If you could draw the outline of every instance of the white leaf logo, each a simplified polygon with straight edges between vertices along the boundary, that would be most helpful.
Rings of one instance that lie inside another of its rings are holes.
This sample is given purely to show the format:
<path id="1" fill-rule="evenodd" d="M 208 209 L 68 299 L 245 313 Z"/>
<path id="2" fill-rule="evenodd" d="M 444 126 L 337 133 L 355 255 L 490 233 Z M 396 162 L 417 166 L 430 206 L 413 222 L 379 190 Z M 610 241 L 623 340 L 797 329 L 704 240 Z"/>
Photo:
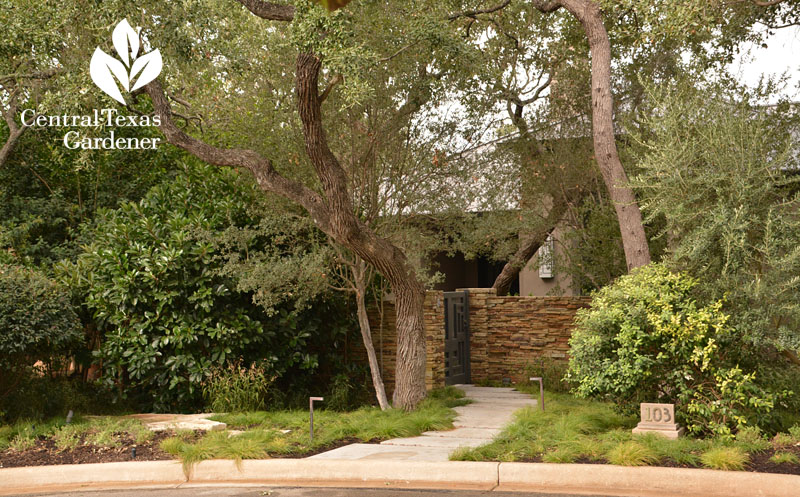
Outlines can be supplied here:
<path id="1" fill-rule="evenodd" d="M 115 28 L 112 34 L 113 45 L 121 61 L 107 54 L 98 47 L 93 54 L 90 64 L 90 77 L 100 89 L 125 106 L 125 100 L 120 90 L 120 86 L 127 92 L 137 90 L 153 80 L 160 74 L 163 64 L 159 49 L 139 56 L 140 42 L 138 29 L 134 30 L 126 20 L 122 20 Z"/>
<path id="2" fill-rule="evenodd" d="M 130 91 L 135 91 L 153 80 L 159 75 L 162 69 L 162 60 L 160 52 L 157 49 L 136 59 L 133 63 L 131 68 L 130 77 L 131 82 L 141 70 L 141 74 L 136 81 Z"/>
<path id="3" fill-rule="evenodd" d="M 114 47 L 125 65 L 130 66 L 130 61 L 137 58 L 139 47 L 139 33 L 131 27 L 127 20 L 123 19 L 115 28 L 112 34 L 112 39 Z"/>

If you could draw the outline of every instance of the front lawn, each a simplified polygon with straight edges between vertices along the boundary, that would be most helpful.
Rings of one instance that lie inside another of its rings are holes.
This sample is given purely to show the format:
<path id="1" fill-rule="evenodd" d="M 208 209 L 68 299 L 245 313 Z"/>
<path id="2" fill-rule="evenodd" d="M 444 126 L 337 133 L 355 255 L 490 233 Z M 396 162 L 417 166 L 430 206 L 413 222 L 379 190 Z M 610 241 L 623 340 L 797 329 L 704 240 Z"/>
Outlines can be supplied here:
<path id="1" fill-rule="evenodd" d="M 454 460 L 477 461 L 506 461 L 564 463 L 602 463 L 629 466 L 653 465 L 657 466 L 694 467 L 800 474 L 800 425 L 787 432 L 768 439 L 753 429 L 744 430 L 735 441 L 707 440 L 684 437 L 677 440 L 669 440 L 657 435 L 633 435 L 630 430 L 637 425 L 638 419 L 615 412 L 611 404 L 580 399 L 570 395 L 547 392 L 545 396 L 545 411 L 529 407 L 516 412 L 514 421 L 491 443 L 477 448 L 460 450 L 450 457 Z M 538 386 L 526 386 L 517 388 L 538 398 Z"/>
<path id="2" fill-rule="evenodd" d="M 193 442 L 186 442 L 180 435 L 163 441 L 160 448 L 182 460 L 187 472 L 192 464 L 207 459 L 256 459 L 272 457 L 304 457 L 350 443 L 367 442 L 377 442 L 393 438 L 416 436 L 426 431 L 451 429 L 456 413 L 451 408 L 468 403 L 462 391 L 453 387 L 432 391 L 415 411 L 409 412 L 394 409 L 383 411 L 374 407 L 366 407 L 350 412 L 314 411 L 314 437 L 311 441 L 309 430 L 309 412 L 300 410 L 272 412 L 268 411 L 222 414 L 211 419 L 227 423 L 229 430 L 212 432 Z"/>
<path id="3" fill-rule="evenodd" d="M 450 429 L 456 414 L 451 408 L 470 402 L 454 387 L 431 391 L 416 411 L 410 412 L 395 410 L 382 411 L 374 407 L 366 407 L 350 412 L 315 410 L 314 440 L 310 439 L 308 410 L 246 412 L 215 415 L 212 419 L 227 423 L 228 430 L 209 432 L 182 431 L 153 433 L 139 420 L 121 417 L 83 418 L 77 417 L 68 426 L 63 417 L 42 421 L 20 421 L 12 425 L 0 426 L 0 467 L 51 464 L 180 458 L 187 472 L 194 463 L 207 459 L 219 458 L 236 460 L 275 457 L 304 457 L 339 446 L 357 442 L 376 442 L 392 438 L 415 436 L 425 431 Z M 131 450 L 136 447 L 136 456 Z"/>

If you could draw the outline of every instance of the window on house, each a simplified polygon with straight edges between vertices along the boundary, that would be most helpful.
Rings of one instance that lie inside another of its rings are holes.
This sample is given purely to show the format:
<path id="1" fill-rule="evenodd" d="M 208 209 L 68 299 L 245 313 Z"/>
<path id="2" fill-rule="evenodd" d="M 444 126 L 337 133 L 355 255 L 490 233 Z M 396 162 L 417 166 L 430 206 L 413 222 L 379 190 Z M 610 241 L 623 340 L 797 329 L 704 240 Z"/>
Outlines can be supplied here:
<path id="1" fill-rule="evenodd" d="M 546 239 L 543 245 L 539 249 L 538 253 L 539 271 L 539 277 L 543 279 L 549 279 L 554 277 L 554 240 L 551 233 Z"/>

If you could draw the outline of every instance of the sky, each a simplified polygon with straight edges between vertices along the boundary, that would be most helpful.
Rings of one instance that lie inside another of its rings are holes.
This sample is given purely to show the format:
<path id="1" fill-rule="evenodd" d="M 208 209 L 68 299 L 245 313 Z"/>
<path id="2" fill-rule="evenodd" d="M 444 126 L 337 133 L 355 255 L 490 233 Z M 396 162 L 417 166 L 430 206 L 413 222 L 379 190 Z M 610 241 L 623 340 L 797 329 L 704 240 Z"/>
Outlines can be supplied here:
<path id="1" fill-rule="evenodd" d="M 789 77 L 789 83 L 782 94 L 794 100 L 800 102 L 800 25 L 787 28 L 779 29 L 771 38 L 766 41 L 767 48 L 763 48 L 756 44 L 743 44 L 742 49 L 742 54 L 734 63 L 729 66 L 729 70 L 741 80 L 751 86 L 755 86 L 762 75 L 780 76 L 786 72 Z"/>

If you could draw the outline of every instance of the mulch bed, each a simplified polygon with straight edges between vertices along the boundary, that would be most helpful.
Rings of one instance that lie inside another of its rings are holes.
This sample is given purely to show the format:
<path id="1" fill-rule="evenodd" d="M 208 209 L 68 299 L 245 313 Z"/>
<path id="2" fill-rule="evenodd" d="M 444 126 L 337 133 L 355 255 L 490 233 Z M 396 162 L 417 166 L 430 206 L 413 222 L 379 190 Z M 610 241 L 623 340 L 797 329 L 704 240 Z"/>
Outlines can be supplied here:
<path id="1" fill-rule="evenodd" d="M 156 432 L 151 440 L 138 444 L 134 438 L 125 434 L 117 437 L 120 447 L 108 447 L 92 445 L 79 445 L 75 449 L 59 450 L 52 438 L 39 438 L 33 447 L 22 451 L 17 451 L 10 449 L 0 452 L 0 468 L 31 466 L 94 463 L 109 462 L 166 460 L 173 459 L 172 455 L 160 450 L 159 445 L 161 441 L 175 434 L 171 432 Z M 131 450 L 136 447 L 135 459 Z"/>
<path id="2" fill-rule="evenodd" d="M 139 461 L 170 460 L 176 458 L 158 448 L 162 440 L 174 436 L 175 432 L 167 431 L 156 432 L 152 439 L 143 443 L 136 443 L 135 439 L 127 435 L 118 434 L 119 447 L 108 447 L 92 445 L 80 445 L 74 449 L 59 450 L 52 438 L 39 438 L 36 442 L 34 447 L 21 451 L 10 449 L 0 452 L 0 468 L 52 465 Z M 314 449 L 285 454 L 269 454 L 270 457 L 281 458 L 304 458 L 354 443 L 380 443 L 381 439 L 376 439 L 365 441 L 355 438 L 347 438 Z M 194 437 L 190 437 L 187 441 L 194 442 L 202 436 L 204 432 L 196 432 Z M 134 459 L 132 451 L 132 447 L 136 447 L 136 456 Z"/>
<path id="3" fill-rule="evenodd" d="M 777 452 L 786 453 L 792 453 L 800 459 L 800 446 L 783 447 L 777 450 L 773 449 L 759 453 L 751 454 L 747 470 L 768 473 L 774 473 L 800 475 L 800 465 L 796 464 L 786 464 L 788 463 L 776 464 L 768 460 Z"/>
<path id="4" fill-rule="evenodd" d="M 771 448 L 761 452 L 750 454 L 750 459 L 744 471 L 752 472 L 800 475 L 800 465 L 784 463 L 780 464 L 773 463 L 769 460 L 776 452 L 785 453 L 792 453 L 800 459 L 800 446 L 791 446 L 778 449 Z M 577 464 L 609 464 L 605 459 L 595 459 L 584 457 L 580 457 L 574 462 Z M 697 467 L 684 464 L 679 464 L 669 460 L 662 460 L 657 466 L 663 467 L 686 468 L 693 468 L 697 469 Z M 534 458 L 521 458 L 515 462 L 527 462 L 542 463 L 543 461 L 541 456 Z"/>

